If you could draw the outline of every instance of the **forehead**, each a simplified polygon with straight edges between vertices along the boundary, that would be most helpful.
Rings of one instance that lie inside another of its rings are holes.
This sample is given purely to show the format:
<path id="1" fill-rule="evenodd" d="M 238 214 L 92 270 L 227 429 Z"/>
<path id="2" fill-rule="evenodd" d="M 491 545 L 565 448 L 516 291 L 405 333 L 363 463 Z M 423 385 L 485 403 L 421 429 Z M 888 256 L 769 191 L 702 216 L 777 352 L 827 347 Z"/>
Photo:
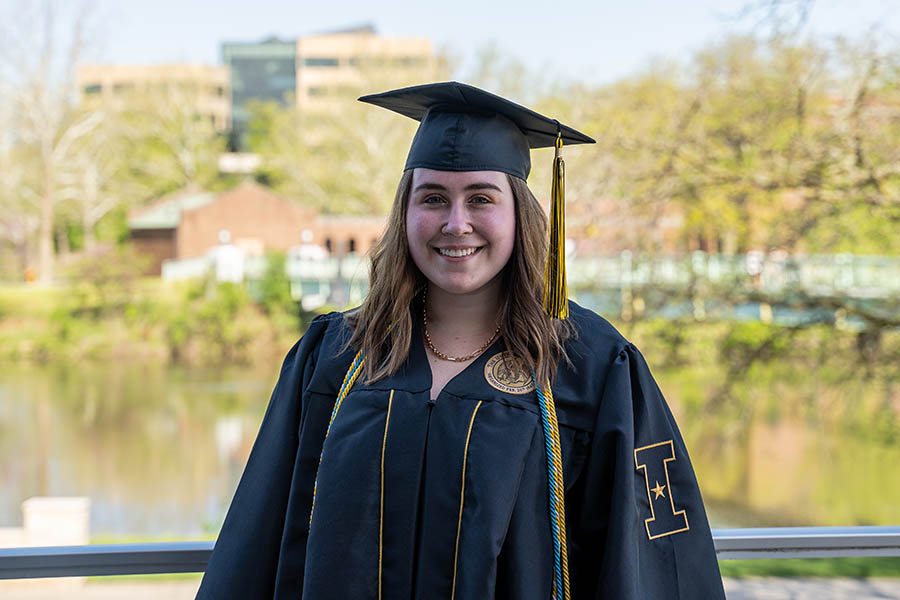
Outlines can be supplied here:
<path id="1" fill-rule="evenodd" d="M 498 187 L 505 192 L 512 193 L 506 173 L 496 171 L 446 171 L 424 168 L 415 168 L 413 172 L 412 185 L 413 191 L 424 184 L 428 184 L 429 187 L 440 186 L 450 190 L 460 190 L 470 186 L 476 186 L 482 184 L 488 184 Z"/>

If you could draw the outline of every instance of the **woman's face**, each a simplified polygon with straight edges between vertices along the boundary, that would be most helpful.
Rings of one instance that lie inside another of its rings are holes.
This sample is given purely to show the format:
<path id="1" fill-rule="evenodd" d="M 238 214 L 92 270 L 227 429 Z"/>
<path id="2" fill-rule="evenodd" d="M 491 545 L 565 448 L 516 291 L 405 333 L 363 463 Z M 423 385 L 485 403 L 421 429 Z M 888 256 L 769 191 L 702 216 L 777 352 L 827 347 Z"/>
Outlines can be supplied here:
<path id="1" fill-rule="evenodd" d="M 494 171 L 476 171 L 454 172 L 417 168 L 413 172 L 412 185 L 406 220 L 407 237 L 411 255 L 416 265 L 432 285 L 452 294 L 465 294 L 477 291 L 496 280 L 512 254 L 515 235 L 515 201 L 506 174 Z"/>

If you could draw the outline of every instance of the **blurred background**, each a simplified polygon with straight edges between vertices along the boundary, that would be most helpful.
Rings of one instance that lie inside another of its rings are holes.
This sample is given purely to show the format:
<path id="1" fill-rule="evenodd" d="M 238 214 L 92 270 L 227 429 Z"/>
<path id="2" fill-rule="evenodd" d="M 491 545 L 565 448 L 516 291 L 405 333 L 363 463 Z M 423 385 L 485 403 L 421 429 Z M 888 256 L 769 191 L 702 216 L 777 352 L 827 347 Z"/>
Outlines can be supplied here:
<path id="1" fill-rule="evenodd" d="M 683 429 L 714 527 L 813 525 L 897 525 L 900 512 L 900 4 L 870 0 L 753 0 L 548 4 L 455 2 L 448 6 L 350 2 L 338 8 L 299 3 L 0 0 L 0 546 L 37 545 L 27 508 L 73 522 L 74 543 L 214 539 L 245 463 L 284 355 L 316 313 L 356 305 L 367 291 L 367 251 L 383 229 L 416 123 L 354 101 L 360 95 L 410 84 L 454 79 L 477 85 L 558 118 L 597 139 L 597 145 L 567 148 L 567 252 L 570 297 L 604 315 L 643 350 Z M 897 559 L 722 563 L 725 574 L 900 576 Z M 547 206 L 551 153 L 534 151 L 530 187 Z M 32 498 L 58 498 L 60 503 L 24 505 Z"/>

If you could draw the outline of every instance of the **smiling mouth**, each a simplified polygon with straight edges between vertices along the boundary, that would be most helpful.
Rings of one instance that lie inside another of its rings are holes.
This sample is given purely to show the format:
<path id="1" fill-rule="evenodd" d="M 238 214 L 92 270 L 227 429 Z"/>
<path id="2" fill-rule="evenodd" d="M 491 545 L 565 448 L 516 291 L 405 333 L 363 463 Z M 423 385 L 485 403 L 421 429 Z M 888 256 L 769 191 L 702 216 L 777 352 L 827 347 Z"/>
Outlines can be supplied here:
<path id="1" fill-rule="evenodd" d="M 481 247 L 472 247 L 470 248 L 457 249 L 443 248 L 436 248 L 437 252 L 443 256 L 457 258 L 469 256 L 475 253 L 481 249 Z"/>

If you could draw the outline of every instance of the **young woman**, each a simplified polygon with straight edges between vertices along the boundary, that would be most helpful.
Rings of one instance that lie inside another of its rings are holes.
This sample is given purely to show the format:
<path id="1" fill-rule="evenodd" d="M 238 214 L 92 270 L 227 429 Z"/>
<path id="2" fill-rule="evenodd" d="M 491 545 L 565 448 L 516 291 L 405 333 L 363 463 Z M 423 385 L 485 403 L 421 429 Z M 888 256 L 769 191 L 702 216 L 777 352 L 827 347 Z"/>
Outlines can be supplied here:
<path id="1" fill-rule="evenodd" d="M 678 429 L 640 353 L 601 317 L 566 300 L 548 313 L 547 225 L 543 211 L 525 183 L 530 167 L 529 148 L 594 140 L 520 106 L 471 86 L 444 82 L 361 98 L 421 121 L 398 190 L 387 230 L 372 255 L 370 294 L 357 310 L 318 317 L 287 357 L 255 445 L 209 564 L 197 598 L 408 599 L 724 599 L 724 595 L 702 500 Z"/>

